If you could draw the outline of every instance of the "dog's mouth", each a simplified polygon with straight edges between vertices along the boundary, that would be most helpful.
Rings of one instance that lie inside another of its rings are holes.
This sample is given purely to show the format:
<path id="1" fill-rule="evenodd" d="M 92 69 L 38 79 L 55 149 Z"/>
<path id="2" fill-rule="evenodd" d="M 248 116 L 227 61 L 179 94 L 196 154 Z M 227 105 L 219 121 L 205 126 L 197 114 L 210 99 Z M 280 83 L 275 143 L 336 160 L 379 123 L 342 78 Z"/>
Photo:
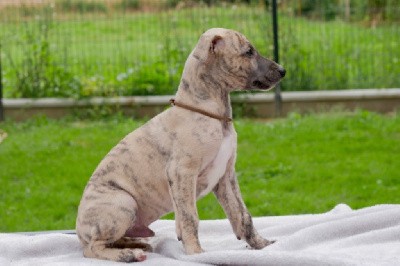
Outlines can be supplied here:
<path id="1" fill-rule="evenodd" d="M 278 84 L 281 79 L 274 80 L 266 78 L 263 81 L 259 80 L 255 80 L 252 82 L 251 83 L 249 87 L 248 85 L 248 89 L 263 90 L 265 90 L 263 91 L 271 89 L 277 84 Z"/>
<path id="2" fill-rule="evenodd" d="M 265 88 L 266 90 L 266 84 L 264 84 L 260 81 L 259 80 L 255 80 L 255 82 L 254 80 L 252 84 L 253 86 L 253 87 L 262 89 Z"/>
<path id="3" fill-rule="evenodd" d="M 261 82 L 260 80 L 256 80 L 252 82 L 252 89 L 256 89 L 265 90 L 271 89 L 275 84 L 276 83 L 270 82 Z"/>
<path id="4" fill-rule="evenodd" d="M 267 90 L 272 89 L 275 85 L 279 83 L 281 79 L 285 76 L 286 72 L 285 68 L 280 67 L 268 75 L 264 76 L 260 78 L 257 78 L 250 82 L 249 86 L 247 87 L 250 89 Z"/>

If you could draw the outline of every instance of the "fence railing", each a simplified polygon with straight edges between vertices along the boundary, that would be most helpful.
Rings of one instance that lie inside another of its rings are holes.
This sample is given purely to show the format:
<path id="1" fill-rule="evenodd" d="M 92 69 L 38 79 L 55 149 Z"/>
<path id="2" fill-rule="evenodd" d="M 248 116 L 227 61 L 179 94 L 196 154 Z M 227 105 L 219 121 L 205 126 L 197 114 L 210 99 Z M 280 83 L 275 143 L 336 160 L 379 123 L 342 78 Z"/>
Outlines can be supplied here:
<path id="1" fill-rule="evenodd" d="M 5 97 L 69 97 L 78 98 L 94 96 L 143 95 L 172 94 L 176 90 L 184 62 L 202 32 L 211 27 L 233 28 L 245 34 L 263 55 L 273 58 L 272 1 L 244 0 L 240 1 L 138 0 L 37 0 L 17 1 L 0 0 L 0 37 L 3 93 Z M 287 75 L 281 85 L 282 90 L 327 90 L 361 88 L 381 88 L 398 87 L 400 83 L 400 5 L 399 1 L 321 0 L 279 0 L 278 4 L 280 60 L 287 70 Z"/>

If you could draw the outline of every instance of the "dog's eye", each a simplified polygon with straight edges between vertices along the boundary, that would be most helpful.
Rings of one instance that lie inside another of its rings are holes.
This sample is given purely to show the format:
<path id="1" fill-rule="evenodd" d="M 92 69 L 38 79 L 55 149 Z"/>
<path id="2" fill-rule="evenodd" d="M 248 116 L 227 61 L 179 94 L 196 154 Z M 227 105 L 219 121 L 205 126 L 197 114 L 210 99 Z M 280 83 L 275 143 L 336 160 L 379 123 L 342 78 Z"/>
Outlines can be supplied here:
<path id="1" fill-rule="evenodd" d="M 248 57 L 252 57 L 254 53 L 253 48 L 251 47 L 246 51 L 245 55 Z"/>

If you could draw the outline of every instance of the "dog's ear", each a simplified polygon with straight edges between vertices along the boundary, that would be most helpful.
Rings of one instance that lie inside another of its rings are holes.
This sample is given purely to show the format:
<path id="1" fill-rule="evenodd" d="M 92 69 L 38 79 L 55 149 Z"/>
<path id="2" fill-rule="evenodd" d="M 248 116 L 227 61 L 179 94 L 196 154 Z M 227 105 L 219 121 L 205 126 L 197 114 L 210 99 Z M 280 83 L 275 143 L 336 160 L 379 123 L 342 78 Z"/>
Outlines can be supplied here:
<path id="1" fill-rule="evenodd" d="M 223 51 L 224 47 L 225 47 L 225 43 L 224 39 L 220 36 L 219 35 L 215 35 L 212 39 L 209 50 L 211 53 L 216 54 L 222 51 Z"/>
<path id="2" fill-rule="evenodd" d="M 215 59 L 215 55 L 221 53 L 223 50 L 225 46 L 225 42 L 222 36 L 218 35 L 215 35 L 203 34 L 200 40 L 198 45 L 195 50 L 193 54 L 194 58 L 198 59 L 200 62 L 208 64 L 214 60 Z"/>

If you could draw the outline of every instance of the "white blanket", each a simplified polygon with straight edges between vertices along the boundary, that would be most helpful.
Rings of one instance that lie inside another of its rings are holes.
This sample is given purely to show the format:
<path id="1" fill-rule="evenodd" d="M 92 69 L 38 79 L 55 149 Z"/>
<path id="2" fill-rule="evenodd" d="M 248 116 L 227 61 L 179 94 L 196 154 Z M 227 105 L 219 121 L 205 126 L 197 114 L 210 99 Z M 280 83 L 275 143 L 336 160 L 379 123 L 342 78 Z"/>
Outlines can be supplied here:
<path id="1" fill-rule="evenodd" d="M 216 220 L 200 221 L 199 235 L 202 246 L 207 252 L 198 255 L 190 256 L 185 255 L 182 244 L 176 239 L 174 221 L 164 220 L 153 223 L 150 227 L 156 232 L 156 236 L 151 241 L 155 252 L 148 254 L 146 261 L 136 264 L 151 265 L 188 265 L 211 264 L 242 265 L 400 265 L 400 205 L 379 205 L 358 210 L 352 210 L 346 205 L 340 204 L 331 211 L 325 214 L 266 217 L 254 218 L 254 223 L 259 232 L 269 239 L 276 239 L 276 243 L 261 250 L 254 250 L 248 249 L 245 241 L 237 241 L 227 220 Z M 122 263 L 83 258 L 81 247 L 76 235 L 48 232 L 50 233 L 30 236 L 19 234 L 0 234 L 0 265 L 125 265 Z"/>

